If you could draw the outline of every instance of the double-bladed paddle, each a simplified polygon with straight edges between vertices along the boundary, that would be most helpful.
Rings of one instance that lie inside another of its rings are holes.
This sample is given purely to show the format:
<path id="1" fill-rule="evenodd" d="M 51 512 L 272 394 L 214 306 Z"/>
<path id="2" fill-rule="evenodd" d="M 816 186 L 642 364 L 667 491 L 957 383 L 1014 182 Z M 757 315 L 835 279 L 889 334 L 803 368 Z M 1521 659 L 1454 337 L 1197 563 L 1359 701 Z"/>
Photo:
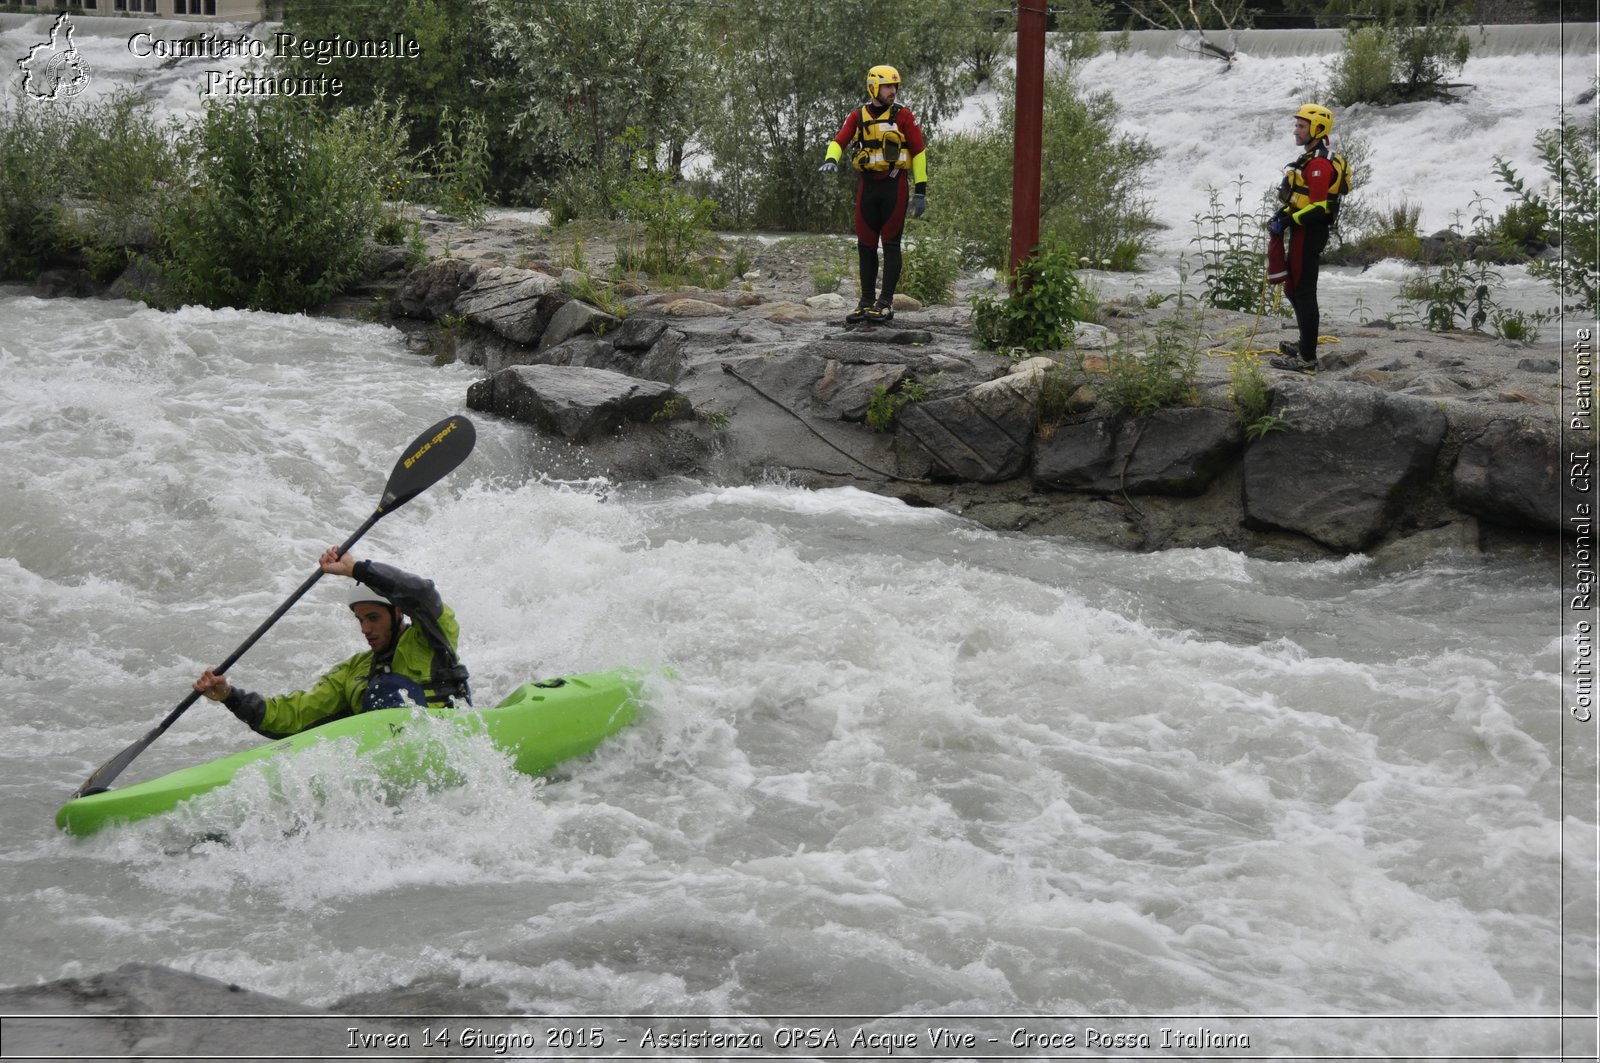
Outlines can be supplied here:
<path id="1" fill-rule="evenodd" d="M 425 431 L 411 443 L 394 467 L 376 510 L 338 549 L 341 556 L 381 519 L 424 491 L 460 465 L 472 451 L 475 443 L 475 428 L 466 417 L 454 416 L 441 421 Z M 132 745 L 100 766 L 72 796 L 76 798 L 102 792 L 145 749 L 171 726 L 201 695 L 192 690 L 156 727 Z M 220 676 L 236 663 L 323 575 L 320 566 L 291 596 L 268 617 L 214 672 Z"/>

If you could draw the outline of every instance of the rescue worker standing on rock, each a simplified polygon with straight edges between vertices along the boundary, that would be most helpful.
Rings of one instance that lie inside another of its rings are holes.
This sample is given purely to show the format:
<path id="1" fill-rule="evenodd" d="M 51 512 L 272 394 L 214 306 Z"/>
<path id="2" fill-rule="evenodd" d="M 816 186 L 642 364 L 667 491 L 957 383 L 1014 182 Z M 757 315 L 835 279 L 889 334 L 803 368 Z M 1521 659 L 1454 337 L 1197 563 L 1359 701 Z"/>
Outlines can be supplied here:
<path id="1" fill-rule="evenodd" d="M 357 713 L 409 703 L 418 706 L 446 706 L 455 698 L 471 704 L 467 670 L 457 658 L 458 623 L 432 582 L 392 566 L 339 553 L 337 546 L 328 548 L 318 560 L 323 573 L 349 577 L 356 582 L 346 600 L 369 648 L 336 665 L 308 690 L 270 697 L 232 687 L 229 681 L 208 668 L 193 685 L 207 699 L 220 701 L 252 730 L 276 740 Z"/>
<path id="2" fill-rule="evenodd" d="M 1299 343 L 1281 342 L 1279 355 L 1269 361 L 1274 368 L 1309 373 L 1317 371 L 1317 345 L 1320 321 L 1317 291 L 1320 259 L 1338 214 L 1341 196 L 1349 191 L 1348 167 L 1342 157 L 1331 151 L 1328 139 L 1335 119 L 1331 111 L 1317 103 L 1304 104 L 1295 114 L 1295 141 L 1304 150 L 1298 159 L 1287 167 L 1277 195 L 1282 207 L 1274 214 L 1269 227 L 1277 251 L 1286 234 L 1289 242 L 1283 269 L 1268 276 L 1275 283 L 1282 283 L 1294 310 L 1299 334 Z"/>
<path id="3" fill-rule="evenodd" d="M 907 214 L 919 219 L 925 210 L 927 180 L 924 137 L 910 110 L 896 102 L 901 79 L 895 67 L 877 64 L 867 74 L 868 102 L 848 114 L 839 132 L 829 144 L 820 173 L 837 173 L 839 160 L 848 152 L 849 162 L 859 174 L 855 210 L 855 226 L 858 243 L 860 294 L 856 310 L 845 318 L 849 322 L 887 323 L 893 319 L 893 299 L 901 270 L 901 236 Z M 878 290 L 878 244 L 883 246 L 882 289 Z"/>

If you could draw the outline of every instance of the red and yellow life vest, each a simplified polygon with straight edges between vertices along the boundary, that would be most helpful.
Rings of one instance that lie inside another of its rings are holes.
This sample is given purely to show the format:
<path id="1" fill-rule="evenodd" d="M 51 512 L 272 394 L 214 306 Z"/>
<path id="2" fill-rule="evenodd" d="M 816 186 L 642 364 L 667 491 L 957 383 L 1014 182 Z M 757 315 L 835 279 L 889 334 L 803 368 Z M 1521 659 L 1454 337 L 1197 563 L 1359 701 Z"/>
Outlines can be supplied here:
<path id="1" fill-rule="evenodd" d="M 851 142 L 851 161 L 855 169 L 863 172 L 886 173 L 892 170 L 909 170 L 913 163 L 906 146 L 907 139 L 895 120 L 902 107 L 895 103 L 879 116 L 871 115 L 868 105 L 863 105 L 857 117 L 856 131 Z"/>
<path id="2" fill-rule="evenodd" d="M 1291 213 L 1297 215 L 1312 203 L 1303 170 L 1312 160 L 1320 157 L 1328 159 L 1334 171 L 1329 188 L 1326 208 L 1330 224 L 1337 219 L 1341 198 L 1350 192 L 1352 186 L 1349 175 L 1349 167 L 1343 156 L 1330 150 L 1324 139 L 1285 169 L 1285 175 L 1278 192 L 1279 201 L 1285 205 Z"/>

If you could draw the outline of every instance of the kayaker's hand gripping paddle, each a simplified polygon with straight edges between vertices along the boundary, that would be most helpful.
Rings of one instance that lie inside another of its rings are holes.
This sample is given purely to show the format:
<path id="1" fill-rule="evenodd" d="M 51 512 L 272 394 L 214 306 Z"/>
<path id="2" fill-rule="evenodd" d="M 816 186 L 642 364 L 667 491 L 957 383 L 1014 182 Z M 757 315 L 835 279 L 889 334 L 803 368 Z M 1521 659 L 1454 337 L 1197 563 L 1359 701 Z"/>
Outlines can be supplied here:
<path id="1" fill-rule="evenodd" d="M 454 416 L 435 424 L 414 440 L 402 455 L 391 473 L 383 495 L 375 511 L 339 548 L 340 556 L 345 553 L 384 516 L 394 511 L 451 472 L 467 458 L 475 445 L 475 428 L 466 417 Z M 132 745 L 100 766 L 72 796 L 76 798 L 102 792 L 145 749 L 162 734 L 202 695 L 192 690 L 156 727 Z M 213 671 L 220 676 L 236 663 L 323 575 L 320 567 L 229 656 Z"/>

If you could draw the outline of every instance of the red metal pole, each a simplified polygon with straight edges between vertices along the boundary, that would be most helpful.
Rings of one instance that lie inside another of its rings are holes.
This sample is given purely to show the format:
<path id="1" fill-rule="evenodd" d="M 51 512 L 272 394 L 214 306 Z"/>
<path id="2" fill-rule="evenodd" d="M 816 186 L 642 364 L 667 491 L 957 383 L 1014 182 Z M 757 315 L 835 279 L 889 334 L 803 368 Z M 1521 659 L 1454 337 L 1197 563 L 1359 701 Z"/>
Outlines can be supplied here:
<path id="1" fill-rule="evenodd" d="M 1014 274 L 1019 265 L 1032 255 L 1039 241 L 1043 104 L 1047 0 L 1019 0 L 1017 19 L 1016 78 L 1010 269 Z"/>

